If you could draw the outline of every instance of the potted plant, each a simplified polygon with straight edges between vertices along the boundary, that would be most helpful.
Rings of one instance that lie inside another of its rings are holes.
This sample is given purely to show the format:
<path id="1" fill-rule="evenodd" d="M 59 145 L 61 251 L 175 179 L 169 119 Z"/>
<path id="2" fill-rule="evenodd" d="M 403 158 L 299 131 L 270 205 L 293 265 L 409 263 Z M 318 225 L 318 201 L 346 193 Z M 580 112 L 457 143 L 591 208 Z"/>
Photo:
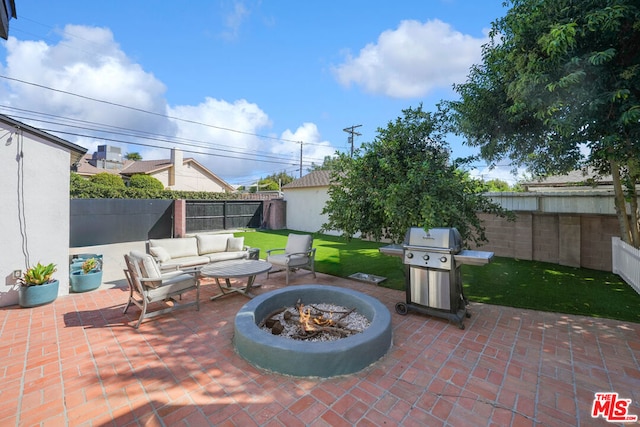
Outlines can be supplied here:
<path id="1" fill-rule="evenodd" d="M 74 292 L 85 292 L 96 289 L 101 285 L 102 279 L 102 272 L 101 263 L 99 259 L 95 257 L 91 257 L 84 260 L 81 265 L 80 269 L 70 272 L 70 278 L 71 290 Z"/>
<path id="2" fill-rule="evenodd" d="M 19 280 L 20 285 L 19 292 L 19 305 L 22 307 L 34 307 L 46 304 L 53 301 L 57 298 L 59 286 L 59 280 L 51 278 L 57 270 L 56 265 L 52 263 L 45 265 L 38 262 L 38 264 L 27 269 Z"/>

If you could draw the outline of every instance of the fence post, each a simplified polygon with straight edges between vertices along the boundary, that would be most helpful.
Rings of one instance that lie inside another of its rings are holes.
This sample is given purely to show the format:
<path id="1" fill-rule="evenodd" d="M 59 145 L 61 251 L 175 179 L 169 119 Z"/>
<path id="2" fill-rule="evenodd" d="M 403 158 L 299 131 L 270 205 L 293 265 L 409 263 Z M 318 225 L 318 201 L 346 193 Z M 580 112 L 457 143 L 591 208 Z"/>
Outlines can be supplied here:
<path id="1" fill-rule="evenodd" d="M 182 199 L 174 201 L 174 222 L 173 226 L 174 230 L 174 237 L 184 237 L 186 234 L 186 201 Z"/>

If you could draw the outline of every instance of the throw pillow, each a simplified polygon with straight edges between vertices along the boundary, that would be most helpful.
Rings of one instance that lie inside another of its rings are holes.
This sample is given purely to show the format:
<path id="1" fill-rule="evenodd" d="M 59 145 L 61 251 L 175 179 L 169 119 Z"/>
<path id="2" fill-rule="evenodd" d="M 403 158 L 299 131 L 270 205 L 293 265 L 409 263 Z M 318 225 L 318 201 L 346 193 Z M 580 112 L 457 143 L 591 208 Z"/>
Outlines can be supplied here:
<path id="1" fill-rule="evenodd" d="M 228 252 L 235 251 L 242 251 L 244 246 L 244 237 L 229 237 L 227 241 L 227 250 Z"/>
<path id="2" fill-rule="evenodd" d="M 165 262 L 170 261 L 171 257 L 169 253 L 165 248 L 157 246 L 158 247 L 150 247 L 149 250 L 152 255 L 160 262 Z"/>

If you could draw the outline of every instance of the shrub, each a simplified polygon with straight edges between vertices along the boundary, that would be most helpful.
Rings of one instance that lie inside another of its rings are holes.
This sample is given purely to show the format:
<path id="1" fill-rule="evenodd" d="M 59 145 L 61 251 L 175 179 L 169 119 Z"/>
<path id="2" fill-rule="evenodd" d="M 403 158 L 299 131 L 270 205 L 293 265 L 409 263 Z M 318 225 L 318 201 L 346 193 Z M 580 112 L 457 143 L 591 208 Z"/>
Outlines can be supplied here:
<path id="1" fill-rule="evenodd" d="M 164 185 L 156 178 L 148 175 L 142 174 L 134 174 L 129 181 L 129 187 L 134 188 L 150 190 L 155 191 L 164 191 Z"/>
<path id="2" fill-rule="evenodd" d="M 124 182 L 120 176 L 112 174 L 106 172 L 102 172 L 97 174 L 90 177 L 90 181 L 95 184 L 102 185 L 112 188 L 124 188 L 125 186 Z"/>

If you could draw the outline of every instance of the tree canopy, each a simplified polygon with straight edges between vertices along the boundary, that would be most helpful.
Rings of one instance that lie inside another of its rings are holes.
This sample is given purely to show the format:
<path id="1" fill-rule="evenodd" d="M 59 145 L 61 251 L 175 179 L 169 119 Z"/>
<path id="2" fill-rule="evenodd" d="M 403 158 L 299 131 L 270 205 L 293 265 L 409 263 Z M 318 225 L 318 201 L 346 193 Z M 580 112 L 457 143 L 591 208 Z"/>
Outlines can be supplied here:
<path id="1" fill-rule="evenodd" d="M 482 182 L 471 178 L 459 168 L 468 160 L 449 161 L 449 145 L 444 141 L 437 118 L 420 108 L 403 110 L 404 116 L 388 123 L 387 128 L 378 128 L 378 135 L 373 142 L 364 144 L 352 157 L 343 153 L 339 154 L 331 172 L 331 184 L 328 191 L 330 197 L 321 213 L 328 215 L 328 221 L 323 225 L 322 230 L 339 230 L 348 238 L 359 232 L 377 239 L 389 238 L 395 242 L 401 242 L 409 226 L 418 226 L 426 228 L 441 227 L 456 227 L 464 239 L 479 243 L 486 240 L 483 227 L 477 216 L 477 211 L 490 212 L 505 216 L 506 212 L 482 195 L 486 188 Z"/>
<path id="2" fill-rule="evenodd" d="M 621 237 L 636 247 L 640 246 L 640 234 L 636 186 L 640 181 L 640 10 L 637 0 L 508 0 L 511 8 L 504 17 L 493 22 L 490 34 L 490 42 L 483 46 L 483 62 L 472 68 L 466 82 L 455 87 L 461 99 L 448 104 L 458 131 L 466 136 L 470 145 L 480 147 L 482 157 L 493 164 L 506 156 L 517 166 L 526 166 L 536 175 L 562 174 L 589 165 L 602 175 L 611 174 L 614 184 Z M 624 199 L 630 203 L 631 209 L 627 210 Z"/>

